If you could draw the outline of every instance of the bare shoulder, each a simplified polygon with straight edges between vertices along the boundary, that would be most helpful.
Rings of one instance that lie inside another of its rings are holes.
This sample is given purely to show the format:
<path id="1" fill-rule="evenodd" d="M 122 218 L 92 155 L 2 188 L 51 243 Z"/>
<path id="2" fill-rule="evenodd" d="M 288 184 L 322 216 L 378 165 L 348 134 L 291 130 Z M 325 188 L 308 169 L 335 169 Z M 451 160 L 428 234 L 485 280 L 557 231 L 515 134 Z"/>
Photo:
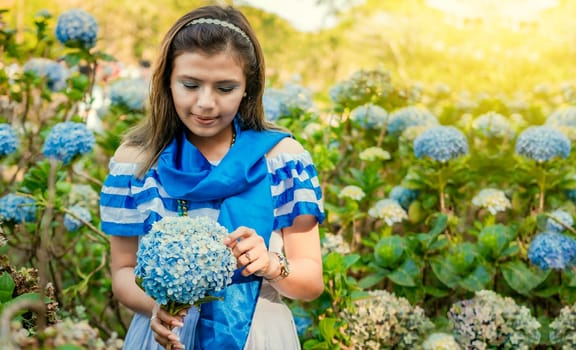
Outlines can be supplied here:
<path id="1" fill-rule="evenodd" d="M 130 146 L 124 143 L 117 149 L 114 155 L 114 159 L 116 162 L 125 163 L 123 162 L 130 163 L 136 163 L 143 162 L 146 156 L 146 152 L 140 147 Z"/>
<path id="2" fill-rule="evenodd" d="M 267 156 L 271 158 L 283 153 L 296 154 L 303 153 L 305 150 L 299 142 L 293 138 L 289 137 L 285 137 L 277 144 L 270 151 Z"/>

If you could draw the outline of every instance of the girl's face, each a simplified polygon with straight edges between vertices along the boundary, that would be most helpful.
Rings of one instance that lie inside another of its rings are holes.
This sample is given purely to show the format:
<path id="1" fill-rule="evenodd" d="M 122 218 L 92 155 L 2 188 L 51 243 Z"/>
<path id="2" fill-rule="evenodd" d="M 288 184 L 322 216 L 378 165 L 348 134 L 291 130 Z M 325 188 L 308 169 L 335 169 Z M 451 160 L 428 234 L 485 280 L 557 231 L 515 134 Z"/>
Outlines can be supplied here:
<path id="1" fill-rule="evenodd" d="M 246 85 L 246 80 L 242 66 L 234 56 L 227 51 L 211 55 L 207 55 L 201 52 L 186 52 L 181 54 L 174 59 L 173 69 L 170 79 L 170 86 L 176 111 L 183 124 L 187 127 L 189 140 L 194 143 L 213 143 L 230 142 L 232 131 L 231 124 L 242 100 Z"/>

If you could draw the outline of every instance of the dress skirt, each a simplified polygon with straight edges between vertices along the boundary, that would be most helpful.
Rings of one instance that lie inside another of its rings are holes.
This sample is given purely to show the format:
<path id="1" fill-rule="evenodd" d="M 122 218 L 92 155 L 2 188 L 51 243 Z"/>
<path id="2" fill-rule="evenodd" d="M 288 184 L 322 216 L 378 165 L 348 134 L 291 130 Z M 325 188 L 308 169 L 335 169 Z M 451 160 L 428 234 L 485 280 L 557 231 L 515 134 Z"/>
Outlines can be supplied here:
<path id="1" fill-rule="evenodd" d="M 166 349 L 155 341 L 154 334 L 150 327 L 150 318 L 139 313 L 135 313 L 133 317 L 128 331 L 124 340 L 123 350 L 163 350 Z M 188 312 L 184 319 L 184 326 L 178 330 L 179 337 L 186 350 L 190 350 L 194 349 L 195 331 L 199 314 L 197 308 L 191 308 Z"/>
<path id="2" fill-rule="evenodd" d="M 268 282 L 263 282 L 246 345 L 244 350 L 301 350 L 296 328 L 291 311 L 281 298 L 277 291 Z M 141 314 L 134 314 L 127 334 L 125 338 L 123 350 L 165 350 L 154 340 L 154 334 L 151 329 L 149 318 Z M 179 333 L 180 339 L 187 350 L 194 350 L 195 330 L 198 317 L 198 312 L 196 308 L 191 308 L 184 320 L 184 325 Z"/>

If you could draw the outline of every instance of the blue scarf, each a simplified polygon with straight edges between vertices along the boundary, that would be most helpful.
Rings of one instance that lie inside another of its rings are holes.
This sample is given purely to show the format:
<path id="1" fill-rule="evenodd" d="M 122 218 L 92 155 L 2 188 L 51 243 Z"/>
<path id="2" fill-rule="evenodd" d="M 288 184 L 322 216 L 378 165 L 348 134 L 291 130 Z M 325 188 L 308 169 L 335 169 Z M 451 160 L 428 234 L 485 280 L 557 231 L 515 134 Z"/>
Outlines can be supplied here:
<path id="1" fill-rule="evenodd" d="M 195 202 L 216 201 L 221 203 L 218 221 L 231 232 L 240 226 L 250 227 L 263 237 L 267 246 L 273 227 L 273 206 L 265 154 L 281 140 L 290 135 L 276 131 L 241 130 L 235 121 L 236 141 L 218 166 L 211 165 L 192 143 L 187 141 L 184 134 L 169 144 L 160 156 L 158 162 L 158 176 L 166 192 L 172 197 Z M 246 342 L 259 293 L 262 279 L 255 276 L 243 277 L 238 269 L 234 275 L 232 284 L 216 295 L 225 299 L 201 305 L 195 347 L 201 349 L 210 349 L 242 350 Z"/>

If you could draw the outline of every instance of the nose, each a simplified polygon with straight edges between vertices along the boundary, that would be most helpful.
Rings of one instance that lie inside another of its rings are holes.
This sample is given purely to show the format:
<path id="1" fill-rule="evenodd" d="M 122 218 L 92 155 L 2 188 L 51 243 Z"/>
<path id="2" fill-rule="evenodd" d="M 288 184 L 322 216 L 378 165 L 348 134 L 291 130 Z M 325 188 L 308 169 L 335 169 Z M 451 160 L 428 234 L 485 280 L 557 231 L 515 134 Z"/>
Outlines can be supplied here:
<path id="1" fill-rule="evenodd" d="M 213 90 L 207 87 L 203 87 L 205 88 L 200 89 L 198 94 L 197 105 L 200 109 L 210 109 L 214 107 L 215 105 L 215 94 Z"/>

